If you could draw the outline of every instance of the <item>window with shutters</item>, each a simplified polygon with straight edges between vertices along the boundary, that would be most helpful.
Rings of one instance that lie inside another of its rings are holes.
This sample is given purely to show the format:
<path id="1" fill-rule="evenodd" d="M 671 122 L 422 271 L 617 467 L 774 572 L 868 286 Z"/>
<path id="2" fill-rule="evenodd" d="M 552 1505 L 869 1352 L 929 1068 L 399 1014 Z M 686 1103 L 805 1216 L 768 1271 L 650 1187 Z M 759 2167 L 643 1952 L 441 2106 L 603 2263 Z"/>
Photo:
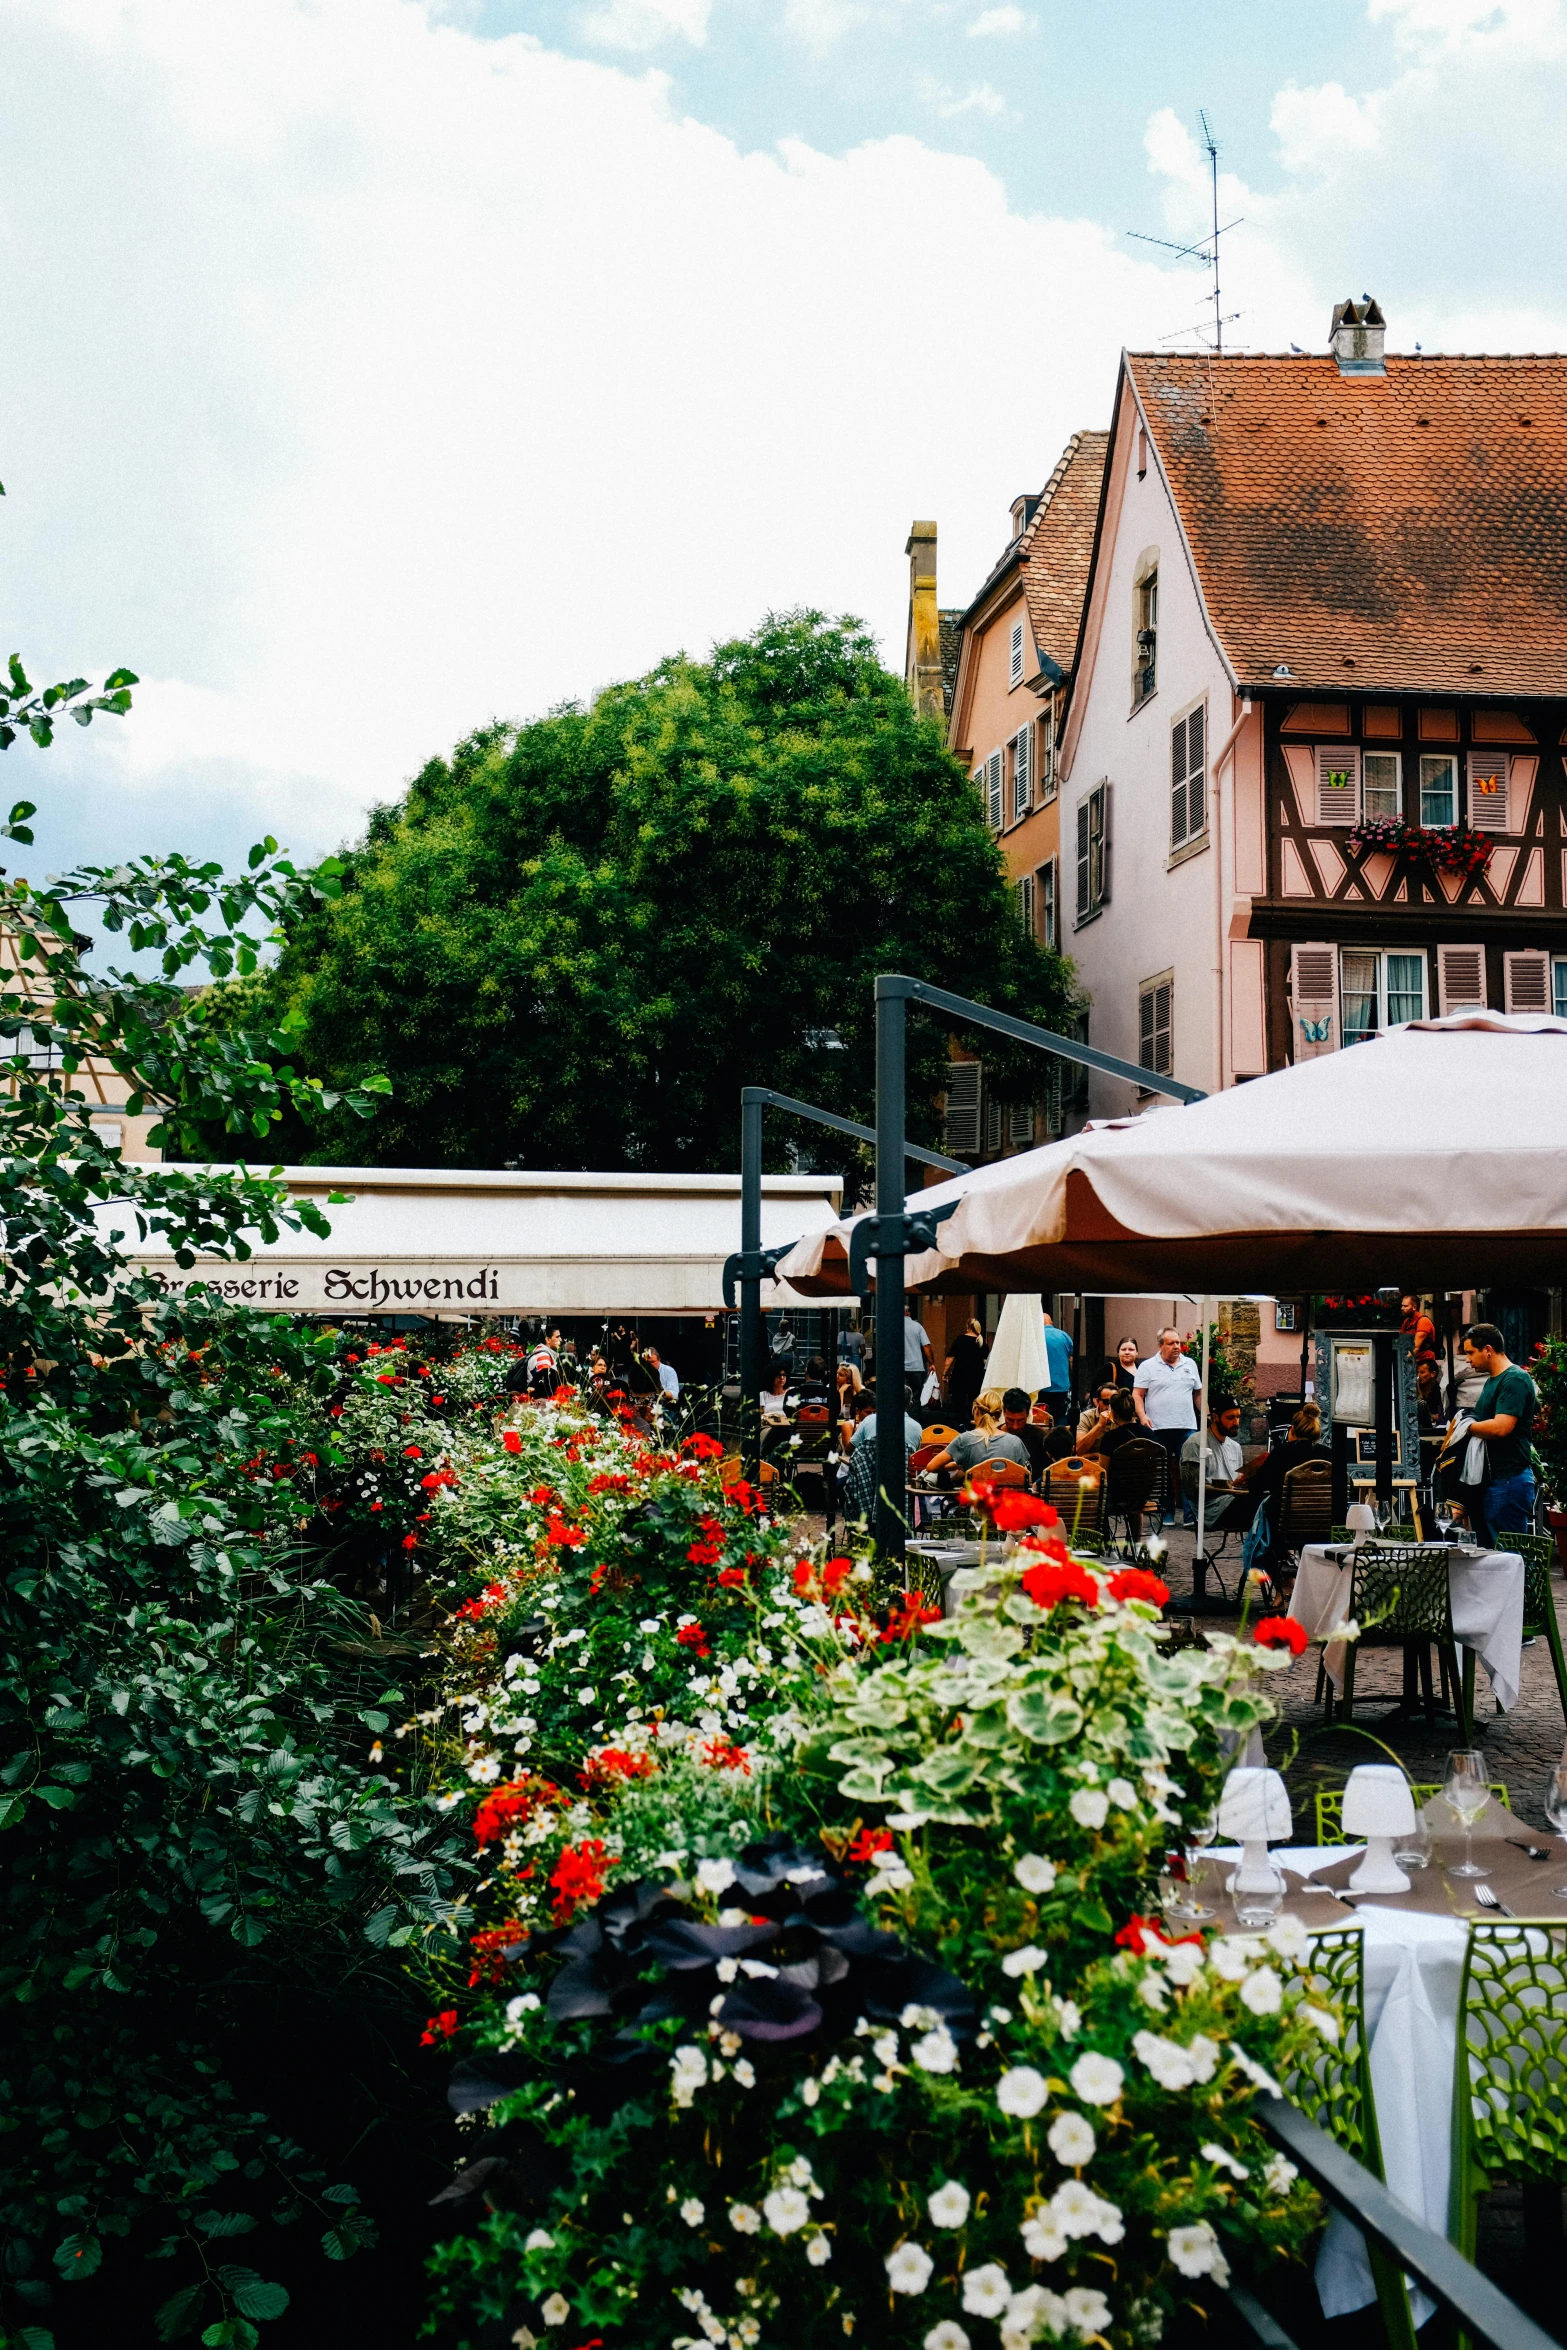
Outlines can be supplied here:
<path id="1" fill-rule="evenodd" d="M 1003 1126 L 1002 1105 L 987 1094 L 985 1104 L 985 1150 L 988 1155 L 998 1155 L 1002 1148 Z"/>
<path id="2" fill-rule="evenodd" d="M 1058 861 L 1053 858 L 1036 871 L 1036 905 L 1039 925 L 1038 934 L 1041 944 L 1048 949 L 1058 949 L 1060 942 L 1058 894 Z"/>
<path id="3" fill-rule="evenodd" d="M 1487 992 L 1484 948 L 1477 945 L 1442 945 L 1438 949 L 1439 1001 L 1442 1015 L 1487 1007 Z"/>
<path id="4" fill-rule="evenodd" d="M 1021 618 L 1012 624 L 1010 633 L 1009 656 L 1009 689 L 1021 683 L 1024 675 L 1025 657 L 1025 622 Z"/>
<path id="5" fill-rule="evenodd" d="M 1557 957 L 1552 962 L 1553 1011 L 1556 1017 L 1567 1019 L 1567 958 Z"/>
<path id="6" fill-rule="evenodd" d="M 1365 819 L 1387 818 L 1396 820 L 1402 812 L 1401 763 L 1399 753 L 1367 750 L 1362 755 L 1361 765 L 1362 779 L 1361 812 Z"/>
<path id="7" fill-rule="evenodd" d="M 1043 1116 L 1046 1133 L 1052 1137 L 1060 1136 L 1063 1126 L 1064 1075 L 1071 1066 L 1052 1056 L 1046 1067 Z"/>
<path id="8" fill-rule="evenodd" d="M 1156 556 L 1151 562 L 1145 557 L 1134 586 L 1134 629 L 1133 704 L 1135 708 L 1155 692 L 1157 679 L 1158 595 L 1158 572 Z"/>
<path id="9" fill-rule="evenodd" d="M 1109 900 L 1110 824 L 1110 784 L 1101 782 L 1079 804 L 1076 814 L 1076 920 L 1079 925 L 1095 916 Z"/>
<path id="10" fill-rule="evenodd" d="M 1503 833 L 1509 829 L 1509 758 L 1506 753 L 1472 752 L 1469 759 L 1469 821 L 1478 830 Z"/>
<path id="11" fill-rule="evenodd" d="M 1032 939 L 1035 934 L 1035 922 L 1036 904 L 1034 875 L 1026 874 L 1019 878 L 1017 885 L 1020 920 L 1027 935 Z"/>
<path id="12" fill-rule="evenodd" d="M 1027 814 L 1031 805 L 1033 782 L 1032 767 L 1033 727 L 1031 722 L 1018 731 L 1008 747 L 1012 776 L 1012 819 L 1015 823 Z"/>
<path id="13" fill-rule="evenodd" d="M 999 833 L 1003 828 L 1004 816 L 1003 789 L 1003 752 L 996 750 L 974 770 L 974 778 L 986 810 L 987 819 L 993 829 Z"/>
<path id="14" fill-rule="evenodd" d="M 1169 1075 L 1172 1067 L 1172 1029 L 1173 975 L 1166 973 L 1141 985 L 1139 992 L 1139 1065 L 1157 1075 Z"/>
<path id="15" fill-rule="evenodd" d="M 980 1145 L 980 1114 L 983 1064 L 978 1061 L 953 1061 L 948 1065 L 944 1119 L 944 1146 L 949 1155 L 971 1158 L 977 1155 Z"/>
<path id="16" fill-rule="evenodd" d="M 1207 821 L 1206 785 L 1206 707 L 1201 704 L 1174 723 L 1171 732 L 1171 849 L 1176 851 L 1205 834 Z"/>
<path id="17" fill-rule="evenodd" d="M 1047 803 L 1055 799 L 1058 789 L 1057 742 L 1057 697 L 1053 690 L 1047 698 L 1044 713 L 1038 721 L 1038 786 L 1041 803 Z"/>
<path id="18" fill-rule="evenodd" d="M 1457 819 L 1457 762 L 1455 754 L 1426 754 L 1420 756 L 1420 822 L 1422 827 L 1436 829 L 1454 826 Z"/>
<path id="19" fill-rule="evenodd" d="M 1298 944 L 1292 948 L 1291 992 L 1294 1027 L 1292 1050 L 1296 1063 L 1319 1056 L 1340 1047 L 1337 950 L 1330 944 Z"/>
<path id="20" fill-rule="evenodd" d="M 1400 1023 L 1425 1017 L 1426 958 L 1423 954 L 1344 949 L 1340 961 L 1340 1002 L 1342 1041 L 1346 1046 L 1366 1039 Z"/>
<path id="21" fill-rule="evenodd" d="M 1506 952 L 1503 957 L 1505 1009 L 1507 1013 L 1550 1013 L 1553 1009 L 1551 961 L 1546 952 L 1534 950 Z"/>
<path id="22" fill-rule="evenodd" d="M 1319 747 L 1316 754 L 1317 776 L 1317 821 L 1319 825 L 1353 825 L 1359 817 L 1359 754 L 1354 748 Z"/>
<path id="23" fill-rule="evenodd" d="M 1031 1105 L 1013 1105 L 1008 1112 L 1008 1139 L 1011 1146 L 1024 1148 L 1031 1147 L 1034 1140 L 1035 1111 Z"/>

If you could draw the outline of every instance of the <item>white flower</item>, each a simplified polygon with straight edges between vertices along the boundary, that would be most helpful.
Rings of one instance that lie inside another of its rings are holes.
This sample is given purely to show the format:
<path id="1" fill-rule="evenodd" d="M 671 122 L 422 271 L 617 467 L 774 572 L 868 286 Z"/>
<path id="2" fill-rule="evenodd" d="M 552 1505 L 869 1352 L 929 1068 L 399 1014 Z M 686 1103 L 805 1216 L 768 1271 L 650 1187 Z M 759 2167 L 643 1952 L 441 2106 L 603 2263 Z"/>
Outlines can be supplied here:
<path id="1" fill-rule="evenodd" d="M 1330 2043 L 1337 2044 L 1340 2037 L 1340 2021 L 1330 2012 L 1310 2003 L 1305 2003 L 1298 2008 L 1297 2013 L 1299 2020 L 1312 2026 Z"/>
<path id="2" fill-rule="evenodd" d="M 697 1884 L 703 1892 L 715 1896 L 725 1891 L 735 1880 L 735 1872 L 731 1861 L 726 1856 L 699 1860 L 695 1873 Z"/>
<path id="3" fill-rule="evenodd" d="M 541 2315 L 546 2328 L 562 2325 L 570 2314 L 570 2304 L 557 2290 L 542 2303 Z"/>
<path id="4" fill-rule="evenodd" d="M 680 2204 L 680 2217 L 689 2227 L 695 2227 L 701 2224 L 705 2217 L 705 2206 L 699 2198 L 689 2197 Z"/>
<path id="5" fill-rule="evenodd" d="M 1193 2278 L 1211 2274 L 1220 2286 L 1228 2282 L 1229 2271 L 1214 2231 L 1208 2222 L 1200 2221 L 1170 2230 L 1168 2240 L 1171 2260 L 1182 2275 Z"/>
<path id="6" fill-rule="evenodd" d="M 1270 2194 L 1281 2196 L 1287 2195 L 1299 2175 L 1298 2169 L 1282 2153 L 1274 2153 L 1263 2166 L 1261 2175 L 1265 2187 Z"/>
<path id="7" fill-rule="evenodd" d="M 467 1775 L 474 1783 L 485 1784 L 496 1781 L 500 1775 L 500 1764 L 494 1756 L 486 1756 L 478 1759 L 468 1767 Z"/>
<path id="8" fill-rule="evenodd" d="M 1112 2225 L 1120 2220 L 1118 2208 L 1105 2202 L 1084 2182 L 1075 2179 L 1065 2182 L 1051 2198 L 1050 2209 L 1059 2230 L 1070 2239 L 1099 2234 L 1102 2218 L 1107 2214 Z"/>
<path id="9" fill-rule="evenodd" d="M 1046 2101 L 1046 2081 L 1034 2067 L 1022 2066 L 1003 2071 L 996 2085 L 996 2098 L 1002 2112 L 1014 2118 L 1027 2119 L 1038 2113 Z"/>
<path id="10" fill-rule="evenodd" d="M 898 2062 L 899 2047 L 896 2032 L 885 2031 L 876 2035 L 872 2041 L 872 2052 L 877 2062 L 884 2067 L 891 2067 Z"/>
<path id="11" fill-rule="evenodd" d="M 799 2093 L 802 2103 L 808 2108 L 814 2108 L 819 2101 L 821 2090 L 821 2082 L 814 2076 L 807 2076 L 801 2083 Z"/>
<path id="12" fill-rule="evenodd" d="M 1274 1919 L 1267 1932 L 1266 1939 L 1276 1953 L 1290 1962 L 1298 1960 L 1304 1952 L 1310 1939 L 1307 1927 L 1298 1916 L 1282 1913 Z"/>
<path id="13" fill-rule="evenodd" d="M 1034 1854 L 1025 1854 L 1014 1863 L 1014 1875 L 1021 1886 L 1031 1894 L 1049 1893 L 1055 1886 L 1057 1873 L 1054 1863 L 1046 1857 Z"/>
<path id="14" fill-rule="evenodd" d="M 1232 2040 L 1229 2052 L 1232 2059 L 1244 2076 L 1276 2098 L 1282 2098 L 1283 2092 L 1277 2081 L 1237 2043 Z"/>
<path id="15" fill-rule="evenodd" d="M 1011 2297 L 1012 2288 L 1005 2271 L 999 2264 L 990 2261 L 964 2274 L 962 2289 L 962 2305 L 969 2313 L 990 2318 L 998 2317 L 1005 2309 Z"/>
<path id="16" fill-rule="evenodd" d="M 535 2228 L 527 2237 L 524 2244 L 524 2251 L 529 2252 L 553 2249 L 555 2240 L 549 2232 L 541 2228 Z"/>
<path id="17" fill-rule="evenodd" d="M 905 2240 L 886 2256 L 884 2263 L 891 2291 L 908 2295 L 918 2295 L 926 2289 L 934 2267 L 934 2261 L 920 2244 Z"/>
<path id="18" fill-rule="evenodd" d="M 1251 2012 L 1260 2016 L 1278 2013 L 1282 2004 L 1283 1984 L 1277 1972 L 1271 1966 L 1264 1966 L 1251 1973 L 1243 1985 L 1240 1993 L 1241 2001 Z"/>
<path id="19" fill-rule="evenodd" d="M 970 2350 L 970 2338 L 962 2326 L 951 2320 L 943 2320 L 933 2327 L 924 2338 L 923 2350 Z"/>
<path id="20" fill-rule="evenodd" d="M 719 1981 L 728 1984 L 735 1981 L 739 1972 L 739 1963 L 734 1957 L 722 1957 L 716 1963 L 715 1972 Z"/>
<path id="21" fill-rule="evenodd" d="M 1246 2166 L 1239 2162 L 1232 2153 L 1216 2140 L 1202 2144 L 1200 2154 L 1217 2167 L 1226 2171 L 1232 2176 L 1243 2181 L 1250 2176 Z"/>
<path id="22" fill-rule="evenodd" d="M 758 2233 L 761 2223 L 761 2217 L 757 2210 L 748 2204 L 738 2203 L 729 2206 L 728 2216 L 731 2227 L 737 2232 L 746 2235 Z"/>
<path id="23" fill-rule="evenodd" d="M 508 2023 L 515 2027 L 520 2025 L 523 2015 L 538 2010 L 541 2004 L 538 1994 L 530 1992 L 518 1995 L 507 2002 L 505 2012 Z"/>
<path id="24" fill-rule="evenodd" d="M 685 2108 L 692 2104 L 696 2090 L 705 2084 L 708 2078 L 707 2061 L 701 2050 L 688 2044 L 677 2049 L 670 2060 L 672 2091 L 676 2105 Z"/>
<path id="25" fill-rule="evenodd" d="M 913 2063 L 927 2072 L 935 2074 L 951 2073 L 956 2067 L 958 2060 L 957 2045 L 943 2026 L 926 2034 L 912 2044 L 910 2052 Z"/>
<path id="26" fill-rule="evenodd" d="M 1079 1788 L 1070 1798 L 1068 1809 L 1079 1825 L 1096 1831 L 1102 1828 L 1108 1815 L 1109 1799 L 1105 1791 L 1095 1788 Z"/>
<path id="27" fill-rule="evenodd" d="M 1125 2078 L 1123 2069 L 1118 2061 L 1091 2050 L 1078 2058 L 1069 2075 L 1072 2090 L 1085 2104 L 1105 2106 L 1113 2104 L 1120 2095 Z"/>
<path id="28" fill-rule="evenodd" d="M 1030 1944 L 1006 1954 L 1002 1961 L 1002 1972 L 1012 1978 L 1034 1973 L 1047 1963 L 1047 1953 Z"/>
<path id="29" fill-rule="evenodd" d="M 1137 1987 L 1137 1995 L 1146 2005 L 1157 2011 L 1163 2011 L 1168 2003 L 1168 1989 L 1163 1977 L 1153 1968 L 1144 1974 Z"/>
<path id="30" fill-rule="evenodd" d="M 1184 1942 L 1169 1947 L 1167 1951 L 1160 1953 L 1170 1983 L 1182 1988 L 1189 1986 L 1201 1971 L 1204 1963 L 1202 1947 L 1195 1942 Z"/>
<path id="31" fill-rule="evenodd" d="M 1210 1946 L 1209 1956 L 1216 1970 L 1225 1981 L 1239 1981 L 1246 1975 L 1251 1958 L 1256 1955 L 1256 1947 L 1237 1937 L 1217 1936 Z"/>
<path id="32" fill-rule="evenodd" d="M 640 1620 L 638 1628 L 641 1633 L 646 1636 L 654 1634 L 662 1628 L 661 1619 L 649 1617 Z"/>
<path id="33" fill-rule="evenodd" d="M 744 2088 L 748 2089 L 755 2085 L 756 2077 L 754 2068 L 749 2059 L 741 2057 L 732 2064 L 732 2077 Z"/>
<path id="34" fill-rule="evenodd" d="M 1058 2028 L 1063 2039 L 1071 2041 L 1077 2036 L 1082 2024 L 1081 2010 L 1075 2002 L 1068 1999 L 1058 2002 L 1057 2014 Z"/>
<path id="35" fill-rule="evenodd" d="M 967 2188 L 958 2182 L 948 2180 L 929 2197 L 927 2207 L 931 2221 L 935 2226 L 946 2229 L 958 2229 L 966 2223 L 971 2207 L 971 2197 Z"/>
<path id="36" fill-rule="evenodd" d="M 1028 2350 L 1035 2338 L 1040 2318 L 1049 2314 L 1048 2305 L 1058 2298 L 1036 2284 L 1011 2295 L 1001 2321 L 1001 2350 Z"/>
<path id="37" fill-rule="evenodd" d="M 1136 1808 L 1138 1801 L 1137 1790 L 1131 1782 L 1122 1777 L 1114 1777 L 1109 1783 L 1106 1791 L 1110 1802 L 1120 1809 L 1129 1810 Z"/>
<path id="38" fill-rule="evenodd" d="M 1091 2161 L 1097 2147 L 1096 2135 L 1085 2118 L 1076 2112 L 1067 2111 L 1057 2115 L 1048 2132 L 1047 2143 L 1057 2159 L 1067 2168 L 1080 2169 Z"/>
<path id="39" fill-rule="evenodd" d="M 796 2186 L 775 2187 L 765 2198 L 762 2209 L 769 2226 L 777 2236 L 784 2237 L 799 2231 L 811 2217 L 808 2197 Z"/>
<path id="40" fill-rule="evenodd" d="M 1021 2231 L 1025 2249 L 1032 2260 L 1055 2261 L 1067 2250 L 1068 2240 L 1056 2224 L 1051 2206 L 1045 2205 L 1024 2221 Z"/>
<path id="41" fill-rule="evenodd" d="M 1103 2333 L 1111 2322 L 1109 2305 L 1101 2292 L 1084 2287 L 1074 2287 L 1064 2295 L 1066 2316 L 1074 2328 L 1085 2335 Z"/>
<path id="42" fill-rule="evenodd" d="M 1178 2043 L 1147 2031 L 1135 2034 L 1132 2045 L 1135 2053 L 1163 2089 L 1173 2091 L 1184 2089 L 1192 2084 L 1194 2077 L 1188 2051 Z"/>
<path id="43" fill-rule="evenodd" d="M 806 2243 L 806 2256 L 809 2263 L 814 2266 L 825 2265 L 832 2257 L 832 2250 L 829 2238 L 824 2233 L 816 2233 Z"/>

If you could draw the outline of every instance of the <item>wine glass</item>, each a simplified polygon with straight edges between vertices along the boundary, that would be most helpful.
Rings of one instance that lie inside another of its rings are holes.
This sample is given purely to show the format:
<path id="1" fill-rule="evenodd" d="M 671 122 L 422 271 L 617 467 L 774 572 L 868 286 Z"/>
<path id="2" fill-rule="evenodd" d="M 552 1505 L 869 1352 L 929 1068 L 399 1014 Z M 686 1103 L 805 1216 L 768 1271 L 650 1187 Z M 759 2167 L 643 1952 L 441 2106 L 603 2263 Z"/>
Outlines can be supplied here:
<path id="1" fill-rule="evenodd" d="M 1444 1543 L 1448 1540 L 1454 1521 L 1453 1506 L 1451 1500 L 1443 1493 L 1437 1497 L 1434 1510 L 1435 1522 L 1441 1538 Z"/>
<path id="2" fill-rule="evenodd" d="M 1196 1919 L 1210 1919 L 1215 1913 L 1202 1903 L 1199 1890 L 1201 1862 L 1204 1851 L 1214 1842 L 1217 1834 L 1217 1807 L 1211 1808 L 1184 1830 L 1189 1889 L 1189 1914 Z"/>
<path id="3" fill-rule="evenodd" d="M 1558 1834 L 1567 1837 L 1567 1764 L 1559 1764 L 1550 1774 L 1544 1796 L 1544 1810 L 1549 1821 Z M 1556 1897 L 1567 1898 L 1567 1884 L 1550 1889 Z"/>
<path id="4" fill-rule="evenodd" d="M 1477 1878 L 1489 1875 L 1488 1869 L 1473 1862 L 1471 1850 L 1472 1826 L 1485 1808 L 1489 1791 L 1485 1756 L 1476 1749 L 1450 1751 L 1443 1799 L 1464 1825 L 1464 1859 L 1449 1872 L 1458 1877 Z"/>

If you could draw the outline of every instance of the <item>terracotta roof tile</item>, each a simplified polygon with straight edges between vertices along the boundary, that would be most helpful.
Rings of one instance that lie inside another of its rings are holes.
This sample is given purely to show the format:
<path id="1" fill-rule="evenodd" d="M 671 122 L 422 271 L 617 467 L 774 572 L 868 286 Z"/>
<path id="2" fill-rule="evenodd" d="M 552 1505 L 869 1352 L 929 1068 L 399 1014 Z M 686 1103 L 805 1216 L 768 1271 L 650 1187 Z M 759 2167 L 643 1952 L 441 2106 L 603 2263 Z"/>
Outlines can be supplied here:
<path id="1" fill-rule="evenodd" d="M 1451 695 L 1567 695 L 1567 357 L 1388 356 L 1386 377 L 1342 377 L 1332 357 L 1138 354 L 1126 360 L 1197 566 L 1212 623 L 1238 680 L 1265 684 L 1280 663 L 1306 688 L 1366 687 Z"/>
<path id="2" fill-rule="evenodd" d="M 1073 664 L 1091 562 L 1109 434 L 1098 429 L 1072 435 L 1019 542 L 1026 599 L 1035 646 L 1069 673 Z"/>

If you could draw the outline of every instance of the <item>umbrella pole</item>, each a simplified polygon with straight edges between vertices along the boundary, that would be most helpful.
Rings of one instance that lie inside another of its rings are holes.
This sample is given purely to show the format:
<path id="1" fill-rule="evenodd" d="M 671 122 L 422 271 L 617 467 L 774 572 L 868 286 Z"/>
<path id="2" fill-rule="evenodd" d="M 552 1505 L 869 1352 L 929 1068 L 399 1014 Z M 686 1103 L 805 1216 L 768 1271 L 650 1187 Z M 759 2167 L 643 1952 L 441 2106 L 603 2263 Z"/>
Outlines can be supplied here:
<path id="1" fill-rule="evenodd" d="M 1200 1438 L 1196 1533 L 1193 1557 L 1193 1603 L 1199 1603 L 1206 1598 L 1207 1561 L 1205 1551 L 1206 1517 L 1206 1482 L 1209 1373 L 1210 1369 L 1208 1299 L 1199 1301 L 1202 1318 L 1200 1408 L 1199 1432 Z"/>

